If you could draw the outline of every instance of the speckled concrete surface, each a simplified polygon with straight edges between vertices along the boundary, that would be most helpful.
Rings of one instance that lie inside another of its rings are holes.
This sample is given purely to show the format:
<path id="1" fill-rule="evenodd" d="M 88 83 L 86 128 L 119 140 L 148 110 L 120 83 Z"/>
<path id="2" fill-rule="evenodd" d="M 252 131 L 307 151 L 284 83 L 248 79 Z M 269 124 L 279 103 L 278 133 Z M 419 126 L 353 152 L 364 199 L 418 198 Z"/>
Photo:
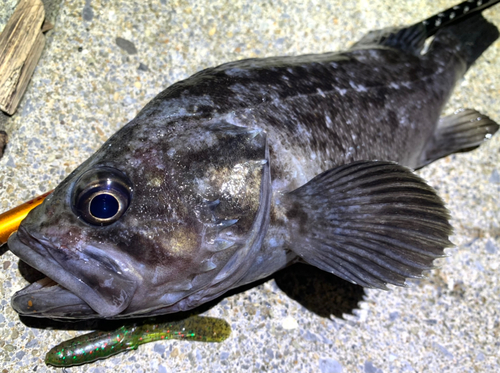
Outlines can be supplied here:
<path id="1" fill-rule="evenodd" d="M 156 94 L 169 85 L 206 67 L 241 58 L 341 50 L 370 30 L 396 24 L 409 24 L 455 4 L 457 0 L 397 2 L 376 0 L 352 2 L 332 0 L 326 1 L 166 1 L 154 2 L 128 1 L 66 0 L 18 113 L 5 124 L 11 141 L 0 164 L 0 212 L 55 187 L 59 181 L 101 145 L 105 139 L 127 122 Z M 500 137 L 498 133 L 491 141 L 474 152 L 447 157 L 420 172 L 446 201 L 453 217 L 455 248 L 449 249 L 449 256 L 426 278 L 389 292 L 369 290 L 353 314 L 329 319 L 318 316 L 285 295 L 273 280 L 227 299 L 210 309 L 207 314 L 225 318 L 234 328 L 230 339 L 220 344 L 202 344 L 174 341 L 141 346 L 139 350 L 85 366 L 67 369 L 72 372 L 220 372 L 224 371 L 321 372 L 489 372 L 500 371 L 500 165 Z M 76 331 L 54 331 L 31 328 L 24 325 L 10 306 L 10 296 L 27 282 L 19 275 L 17 259 L 9 251 L 1 256 L 0 283 L 0 372 L 54 372 L 60 370 L 44 366 L 43 357 L 52 345 L 76 335 Z M 448 112 L 461 107 L 474 107 L 500 122 L 500 44 L 498 40 L 478 62 L 460 84 L 448 107 Z M 0 0 L 2 28 L 15 1 Z M 500 6 L 484 13 L 500 27 Z M 137 50 L 117 46 L 116 37 L 131 41 Z"/>

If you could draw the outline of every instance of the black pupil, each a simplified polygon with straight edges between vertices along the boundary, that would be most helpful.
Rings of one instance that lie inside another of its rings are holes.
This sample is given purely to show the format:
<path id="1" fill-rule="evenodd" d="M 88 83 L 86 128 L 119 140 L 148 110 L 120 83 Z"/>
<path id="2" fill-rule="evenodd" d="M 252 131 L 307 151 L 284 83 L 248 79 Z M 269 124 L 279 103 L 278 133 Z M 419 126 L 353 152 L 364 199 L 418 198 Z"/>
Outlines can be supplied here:
<path id="1" fill-rule="evenodd" d="M 93 198 L 90 204 L 90 213 L 95 217 L 101 219 L 108 219 L 116 215 L 119 209 L 119 203 L 117 199 L 112 195 L 103 193 L 104 194 L 100 194 Z"/>

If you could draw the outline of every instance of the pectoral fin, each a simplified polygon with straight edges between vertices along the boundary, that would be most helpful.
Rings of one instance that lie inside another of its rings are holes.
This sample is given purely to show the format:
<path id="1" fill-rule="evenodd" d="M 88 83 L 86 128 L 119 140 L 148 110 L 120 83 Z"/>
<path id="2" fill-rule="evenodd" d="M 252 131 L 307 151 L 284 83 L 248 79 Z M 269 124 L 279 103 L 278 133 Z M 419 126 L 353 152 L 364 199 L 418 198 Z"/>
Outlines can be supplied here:
<path id="1" fill-rule="evenodd" d="M 306 262 L 354 283 L 367 287 L 385 288 L 387 284 L 404 285 L 406 278 L 422 276 L 422 272 L 433 268 L 433 260 L 444 255 L 444 249 L 452 245 L 448 239 L 453 229 L 448 222 L 449 214 L 442 201 L 431 187 L 405 167 L 393 163 L 374 161 L 362 161 L 334 168 L 319 175 L 303 186 L 287 194 L 283 200 L 287 213 L 291 249 Z"/>

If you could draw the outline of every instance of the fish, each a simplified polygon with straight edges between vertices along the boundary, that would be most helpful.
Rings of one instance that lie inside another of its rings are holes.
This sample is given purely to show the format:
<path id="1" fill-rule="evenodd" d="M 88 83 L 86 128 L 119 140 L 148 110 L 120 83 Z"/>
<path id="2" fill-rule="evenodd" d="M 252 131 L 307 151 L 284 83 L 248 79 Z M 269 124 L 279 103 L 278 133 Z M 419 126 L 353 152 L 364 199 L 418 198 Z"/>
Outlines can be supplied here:
<path id="1" fill-rule="evenodd" d="M 242 60 L 203 70 L 161 92 L 98 150 L 67 177 L 42 204 L 33 209 L 8 241 L 8 248 L 23 261 L 47 276 L 12 295 L 11 305 L 20 315 L 56 319 L 122 319 L 187 311 L 219 297 L 230 290 L 264 278 L 296 262 L 304 262 L 364 287 L 386 289 L 391 285 L 404 286 L 408 278 L 418 278 L 434 267 L 434 260 L 444 256 L 452 230 L 449 213 L 436 191 L 412 171 L 450 154 L 475 148 L 496 134 L 498 123 L 473 109 L 463 109 L 442 118 L 441 113 L 456 84 L 476 60 L 499 36 L 498 29 L 481 15 L 481 10 L 498 2 L 465 2 L 413 26 L 372 31 L 344 52 Z M 428 48 L 424 44 L 433 35 Z"/>

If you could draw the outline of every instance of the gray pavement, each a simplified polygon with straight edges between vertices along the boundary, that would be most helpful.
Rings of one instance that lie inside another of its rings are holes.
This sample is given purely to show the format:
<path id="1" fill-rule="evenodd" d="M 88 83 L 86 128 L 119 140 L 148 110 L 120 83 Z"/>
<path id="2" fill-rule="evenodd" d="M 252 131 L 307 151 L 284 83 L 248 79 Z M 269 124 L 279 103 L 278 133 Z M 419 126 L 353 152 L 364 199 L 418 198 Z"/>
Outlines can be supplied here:
<path id="1" fill-rule="evenodd" d="M 0 165 L 0 213 L 53 188 L 165 87 L 204 68 L 242 58 L 334 51 L 343 49 L 372 29 L 401 24 L 410 24 L 455 4 L 457 0 L 371 1 L 223 1 L 64 1 L 32 81 L 16 115 L 3 124 L 11 139 Z M 233 327 L 232 337 L 219 345 L 176 341 L 157 342 L 142 346 L 136 351 L 84 366 L 67 369 L 68 372 L 301 372 L 343 373 L 354 372 L 500 372 L 500 137 L 498 133 L 492 140 L 473 152 L 449 156 L 418 172 L 438 190 L 451 212 L 455 232 L 451 239 L 456 245 L 427 277 L 391 291 L 367 290 L 357 309 L 348 308 L 331 318 L 320 317 L 286 295 L 273 280 L 226 299 L 208 311 L 208 315 L 225 318 Z M 27 283 L 18 272 L 18 260 L 9 251 L 0 257 L 0 372 L 55 372 L 60 370 L 44 366 L 43 358 L 50 347 L 80 332 L 36 329 L 23 324 L 10 306 L 10 296 Z M 500 122 L 500 44 L 498 40 L 481 58 L 458 86 L 447 108 L 447 114 L 461 107 L 475 108 Z M 0 29 L 5 23 L 5 14 L 15 1 L 0 0 Z M 500 28 L 500 5 L 484 14 Z M 341 302 L 353 295 L 340 292 Z M 128 39 L 132 44 L 117 42 L 117 38 Z M 346 287 L 354 293 L 360 289 Z"/>

